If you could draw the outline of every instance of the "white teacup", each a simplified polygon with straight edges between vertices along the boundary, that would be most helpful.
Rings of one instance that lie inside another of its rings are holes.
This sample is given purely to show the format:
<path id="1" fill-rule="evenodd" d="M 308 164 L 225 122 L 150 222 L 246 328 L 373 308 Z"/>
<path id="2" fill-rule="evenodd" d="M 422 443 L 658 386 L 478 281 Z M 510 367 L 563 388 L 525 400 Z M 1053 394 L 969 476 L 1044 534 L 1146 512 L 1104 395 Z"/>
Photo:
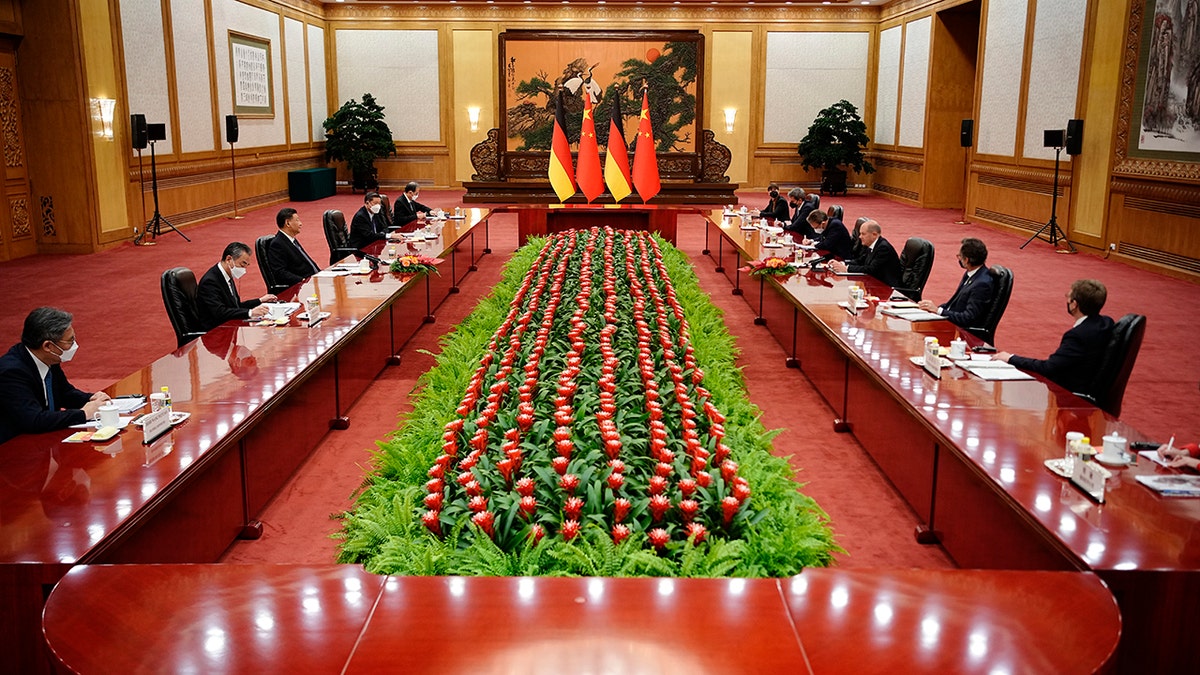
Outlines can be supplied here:
<path id="1" fill-rule="evenodd" d="M 1118 434 L 1112 434 L 1103 437 L 1103 444 L 1100 456 L 1101 460 L 1117 462 L 1123 460 L 1126 452 L 1127 440 Z"/>
<path id="2" fill-rule="evenodd" d="M 966 357 L 966 342 L 962 340 L 957 339 L 950 342 L 950 357 L 958 359 Z"/>
<path id="3" fill-rule="evenodd" d="M 271 319 L 278 321 L 279 320 L 287 319 L 286 307 L 283 303 L 274 303 L 269 306 L 270 314 Z"/>
<path id="4" fill-rule="evenodd" d="M 120 424 L 119 410 L 116 405 L 109 403 L 105 403 L 99 407 L 95 417 L 99 422 L 101 427 L 116 427 Z"/>

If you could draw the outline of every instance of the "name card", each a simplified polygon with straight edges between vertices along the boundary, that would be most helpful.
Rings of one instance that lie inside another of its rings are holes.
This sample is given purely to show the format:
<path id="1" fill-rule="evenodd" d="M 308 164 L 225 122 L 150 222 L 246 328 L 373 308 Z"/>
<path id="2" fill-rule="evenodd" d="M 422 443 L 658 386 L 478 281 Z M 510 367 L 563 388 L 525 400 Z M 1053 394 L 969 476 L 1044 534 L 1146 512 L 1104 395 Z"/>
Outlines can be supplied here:
<path id="1" fill-rule="evenodd" d="M 165 407 L 154 412 L 146 414 L 142 418 L 143 443 L 148 445 L 171 429 L 171 409 Z"/>
<path id="2" fill-rule="evenodd" d="M 1106 480 L 1110 476 L 1110 472 L 1095 462 L 1087 462 L 1078 459 L 1075 464 L 1075 470 L 1071 478 L 1071 482 L 1081 489 L 1087 495 L 1099 503 L 1105 503 L 1105 492 Z"/>
<path id="3" fill-rule="evenodd" d="M 941 375 L 941 363 L 940 350 L 936 343 L 930 343 L 925 346 L 923 358 L 923 367 L 933 378 L 940 379 Z"/>

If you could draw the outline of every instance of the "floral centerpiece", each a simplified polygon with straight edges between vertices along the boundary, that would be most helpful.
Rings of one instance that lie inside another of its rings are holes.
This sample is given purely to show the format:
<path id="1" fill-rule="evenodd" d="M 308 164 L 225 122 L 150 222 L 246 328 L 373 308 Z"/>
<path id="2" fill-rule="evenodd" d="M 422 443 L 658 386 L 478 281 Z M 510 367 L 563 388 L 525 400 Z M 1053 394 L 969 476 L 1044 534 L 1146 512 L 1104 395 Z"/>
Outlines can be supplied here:
<path id="1" fill-rule="evenodd" d="M 391 263 L 390 270 L 391 272 L 403 275 L 414 275 L 431 272 L 440 275 L 440 273 L 435 266 L 444 261 L 439 258 L 435 258 L 413 254 L 407 254 L 398 258 Z"/>
<path id="2" fill-rule="evenodd" d="M 793 275 L 799 270 L 796 266 L 778 257 L 769 257 L 762 260 L 757 260 L 749 261 L 747 265 L 739 269 L 739 271 L 747 272 L 751 277 L 768 276 L 776 276 L 783 277 Z"/>
<path id="3" fill-rule="evenodd" d="M 514 255 L 500 284 L 444 342 L 438 365 L 424 376 L 411 413 L 393 438 L 382 444 L 378 464 L 345 520 L 339 561 L 361 563 L 371 572 L 413 574 L 647 576 L 790 576 L 806 566 L 828 564 L 835 545 L 820 508 L 798 492 L 786 460 L 771 455 L 770 433 L 763 429 L 734 364 L 737 349 L 683 255 L 649 233 L 595 228 L 563 232 L 533 241 Z"/>

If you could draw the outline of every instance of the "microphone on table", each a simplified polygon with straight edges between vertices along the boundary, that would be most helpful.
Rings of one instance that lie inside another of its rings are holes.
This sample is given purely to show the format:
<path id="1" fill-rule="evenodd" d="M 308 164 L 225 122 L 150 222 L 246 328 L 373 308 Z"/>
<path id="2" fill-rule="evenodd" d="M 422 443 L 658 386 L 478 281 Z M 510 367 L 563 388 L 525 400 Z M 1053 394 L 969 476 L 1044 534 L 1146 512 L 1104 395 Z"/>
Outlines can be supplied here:
<path id="1" fill-rule="evenodd" d="M 361 250 L 356 250 L 355 253 L 370 262 L 373 268 L 378 268 L 384 262 L 378 257 Z"/>

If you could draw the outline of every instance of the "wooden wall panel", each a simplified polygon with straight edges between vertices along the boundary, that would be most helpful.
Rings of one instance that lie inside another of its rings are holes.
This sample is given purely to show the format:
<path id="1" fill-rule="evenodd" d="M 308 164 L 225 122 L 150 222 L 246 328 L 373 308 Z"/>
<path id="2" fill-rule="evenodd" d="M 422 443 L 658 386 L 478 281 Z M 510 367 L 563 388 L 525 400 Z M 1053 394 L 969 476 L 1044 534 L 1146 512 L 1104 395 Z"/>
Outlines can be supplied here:
<path id="1" fill-rule="evenodd" d="M 1038 230 L 1049 220 L 1051 212 L 1053 172 L 1040 169 L 1015 169 L 1006 166 L 977 163 L 971 166 L 971 188 L 972 196 L 969 218 L 1032 233 Z M 1070 237 L 1070 219 L 1066 209 L 1070 199 L 1070 175 L 1059 175 L 1057 221 L 1061 229 Z"/>
<path id="2" fill-rule="evenodd" d="M 1113 244 L 1115 256 L 1137 265 L 1157 269 L 1174 275 L 1195 278 L 1200 275 L 1200 187 L 1178 186 L 1169 188 L 1146 182 L 1122 180 L 1114 182 L 1108 217 L 1108 237 Z"/>
<path id="3" fill-rule="evenodd" d="M 922 193 L 924 166 L 924 156 L 919 153 L 887 152 L 889 153 L 873 153 L 871 160 L 877 171 L 872 176 L 872 187 L 875 191 L 894 198 L 918 204 L 925 197 Z"/>

